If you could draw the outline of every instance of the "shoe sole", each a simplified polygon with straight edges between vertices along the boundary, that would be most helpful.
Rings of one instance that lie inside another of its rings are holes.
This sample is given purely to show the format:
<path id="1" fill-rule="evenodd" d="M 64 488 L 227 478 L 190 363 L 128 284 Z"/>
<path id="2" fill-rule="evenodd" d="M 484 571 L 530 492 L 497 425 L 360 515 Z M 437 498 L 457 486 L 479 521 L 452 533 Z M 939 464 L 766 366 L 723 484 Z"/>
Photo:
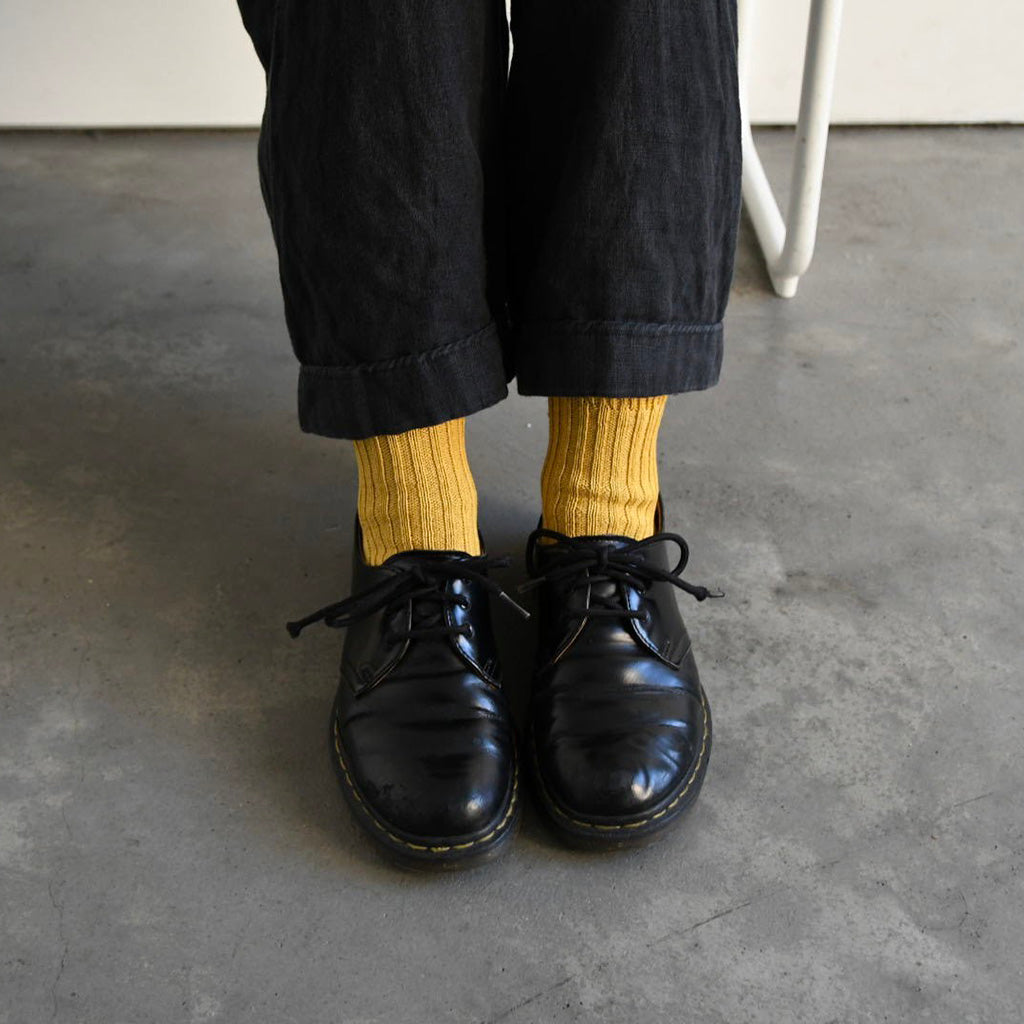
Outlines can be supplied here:
<path id="1" fill-rule="evenodd" d="M 518 762 L 513 767 L 513 776 L 509 797 L 503 810 L 490 826 L 473 835 L 442 843 L 410 836 L 402 836 L 388 823 L 377 816 L 359 790 L 349 771 L 338 728 L 336 716 L 332 715 L 329 737 L 331 760 L 347 803 L 366 834 L 373 840 L 376 847 L 394 865 L 411 871 L 432 872 L 458 870 L 480 866 L 498 858 L 509 845 L 519 826 L 520 812 Z"/>
<path id="2" fill-rule="evenodd" d="M 528 742 L 534 788 L 547 824 L 563 843 L 574 849 L 598 852 L 607 852 L 648 846 L 662 839 L 670 827 L 679 822 L 698 797 L 706 774 L 712 743 L 712 719 L 706 696 L 701 688 L 701 701 L 705 727 L 702 745 L 693 768 L 673 793 L 662 802 L 659 808 L 639 819 L 616 822 L 593 822 L 577 816 L 560 806 L 552 796 L 541 773 L 534 734 L 531 728 Z"/>

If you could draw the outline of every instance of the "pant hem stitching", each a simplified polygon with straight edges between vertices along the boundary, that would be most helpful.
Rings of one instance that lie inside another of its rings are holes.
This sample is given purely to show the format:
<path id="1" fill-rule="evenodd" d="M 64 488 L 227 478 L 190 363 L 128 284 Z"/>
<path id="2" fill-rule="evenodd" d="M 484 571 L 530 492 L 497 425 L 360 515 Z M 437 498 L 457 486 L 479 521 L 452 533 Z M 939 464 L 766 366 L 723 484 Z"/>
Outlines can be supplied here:
<path id="1" fill-rule="evenodd" d="M 569 334 L 605 333 L 619 333 L 626 332 L 638 335 L 659 334 L 697 334 L 714 333 L 722 330 L 722 321 L 711 323 L 636 321 L 623 320 L 564 320 L 560 321 L 527 321 L 518 323 L 515 329 L 520 335 L 539 331 L 556 333 L 561 332 Z"/>
<path id="2" fill-rule="evenodd" d="M 379 361 L 355 364 L 348 366 L 302 364 L 301 371 L 302 375 L 343 379 L 368 373 L 384 373 L 420 364 L 433 359 L 442 359 L 458 353 L 461 348 L 471 346 L 483 336 L 496 330 L 497 324 L 492 320 L 482 327 L 468 335 L 436 346 L 422 353 L 411 353 Z"/>

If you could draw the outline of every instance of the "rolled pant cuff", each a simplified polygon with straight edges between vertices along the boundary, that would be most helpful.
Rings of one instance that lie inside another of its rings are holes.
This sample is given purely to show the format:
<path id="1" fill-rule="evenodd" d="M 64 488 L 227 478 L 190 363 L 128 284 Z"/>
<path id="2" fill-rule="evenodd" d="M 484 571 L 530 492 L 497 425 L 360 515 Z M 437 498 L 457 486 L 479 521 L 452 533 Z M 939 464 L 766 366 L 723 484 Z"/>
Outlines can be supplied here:
<path id="1" fill-rule="evenodd" d="M 499 327 L 494 321 L 473 334 L 424 352 L 356 366 L 322 366 L 304 365 L 300 368 L 298 398 L 300 427 L 305 432 L 333 438 L 359 439 L 382 434 L 399 433 L 465 416 L 496 403 L 507 396 L 510 376 L 506 370 Z"/>
<path id="2" fill-rule="evenodd" d="M 640 397 L 707 389 L 718 382 L 723 352 L 723 323 L 705 324 L 616 321 L 526 322 L 517 326 L 515 340 L 517 388 L 521 395 Z"/>

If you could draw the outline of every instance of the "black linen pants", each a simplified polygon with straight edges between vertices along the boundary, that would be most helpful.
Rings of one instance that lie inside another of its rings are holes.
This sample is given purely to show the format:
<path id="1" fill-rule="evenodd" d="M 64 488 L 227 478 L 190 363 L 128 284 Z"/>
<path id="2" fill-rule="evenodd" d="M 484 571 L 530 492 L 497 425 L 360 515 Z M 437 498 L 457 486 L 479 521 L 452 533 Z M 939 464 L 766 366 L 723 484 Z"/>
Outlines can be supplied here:
<path id="1" fill-rule="evenodd" d="M 426 426 L 471 413 L 504 398 L 513 376 L 521 394 L 647 396 L 707 388 L 717 382 L 722 358 L 722 321 L 732 276 L 740 196 L 741 150 L 737 80 L 735 0 L 511 0 L 512 63 L 509 71 L 506 0 L 239 0 L 243 20 L 266 72 L 267 97 L 258 150 L 260 179 L 277 249 L 288 330 L 299 364 L 299 420 L 304 431 L 352 439 Z"/>

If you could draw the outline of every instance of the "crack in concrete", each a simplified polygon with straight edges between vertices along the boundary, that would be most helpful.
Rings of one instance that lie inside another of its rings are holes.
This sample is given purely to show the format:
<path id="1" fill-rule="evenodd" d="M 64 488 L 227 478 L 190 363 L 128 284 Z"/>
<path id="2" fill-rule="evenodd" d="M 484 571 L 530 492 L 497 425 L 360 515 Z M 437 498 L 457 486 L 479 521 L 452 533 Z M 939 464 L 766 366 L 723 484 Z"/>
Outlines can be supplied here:
<path id="1" fill-rule="evenodd" d="M 560 988 L 574 979 L 576 974 L 567 976 L 512 1006 L 497 1016 L 489 1018 L 482 1024 L 495 1024 L 508 1018 L 514 1013 L 551 992 Z"/>
<path id="2" fill-rule="evenodd" d="M 997 791 L 989 791 L 953 804 L 949 809 L 950 811 L 974 802 L 985 799 L 992 796 L 997 795 Z"/>
<path id="3" fill-rule="evenodd" d="M 737 911 L 750 906 L 755 901 L 752 897 L 751 899 L 723 910 L 685 929 L 677 934 L 687 934 L 696 930 L 705 925 L 729 915 Z"/>
<path id="4" fill-rule="evenodd" d="M 69 943 L 64 930 L 64 899 L 58 900 L 54 893 L 54 884 L 51 880 L 48 884 L 48 891 L 53 908 L 57 911 L 58 917 L 57 929 L 62 948 L 60 962 L 54 979 L 51 985 L 50 990 L 52 1004 L 51 1023 L 56 1020 L 58 1012 L 57 990 L 66 968 L 69 947 Z"/>
<path id="5" fill-rule="evenodd" d="M 48 892 L 51 903 L 58 915 L 57 928 L 61 949 L 60 961 L 50 989 L 52 1005 L 51 1023 L 57 1019 L 58 1011 L 58 989 L 66 969 L 70 947 L 70 943 L 65 931 L 65 910 L 63 898 L 58 899 L 54 891 L 54 881 L 48 882 Z M 73 717 L 72 732 L 73 746 L 77 763 L 77 780 L 80 784 L 84 779 L 84 769 L 79 740 L 79 719 L 78 706 L 81 693 L 81 686 L 84 669 L 91 646 L 90 641 L 85 641 L 75 678 L 71 703 Z M 60 802 L 60 814 L 66 835 L 68 849 L 73 843 L 73 831 L 67 815 L 67 805 L 73 794 L 73 790 Z M 60 887 L 61 893 L 65 883 L 62 881 Z"/>
<path id="6" fill-rule="evenodd" d="M 612 963 L 612 957 L 588 966 L 563 978 L 510 1007 L 496 1016 L 488 1018 L 480 1024 L 496 1024 L 507 1019 L 513 1014 L 548 994 L 560 988 L 584 974 L 601 971 Z M 673 937 L 690 933 L 714 921 L 750 906 L 762 897 L 753 896 L 743 902 L 725 908 L 709 917 L 681 929 L 674 929 L 658 938 L 644 944 L 644 949 L 649 949 Z"/>

